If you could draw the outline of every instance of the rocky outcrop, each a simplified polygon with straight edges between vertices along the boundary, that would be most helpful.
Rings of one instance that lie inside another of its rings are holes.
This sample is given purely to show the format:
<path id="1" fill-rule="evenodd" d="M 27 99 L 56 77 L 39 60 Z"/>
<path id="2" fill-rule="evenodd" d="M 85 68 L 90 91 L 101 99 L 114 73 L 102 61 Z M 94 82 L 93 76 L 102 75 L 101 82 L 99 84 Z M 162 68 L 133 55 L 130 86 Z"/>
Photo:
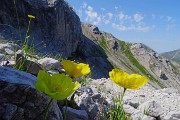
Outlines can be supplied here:
<path id="1" fill-rule="evenodd" d="M 9 120 L 14 119 L 19 120 L 26 119 L 24 120 L 31 119 L 36 119 L 38 120 L 43 119 L 43 114 L 45 109 L 47 105 L 50 100 L 50 98 L 44 94 L 39 92 L 34 89 L 34 83 L 36 82 L 37 78 L 34 76 L 27 73 L 10 68 L 6 67 L 0 67 L 0 119 L 3 120 Z M 47 119 L 58 120 L 63 120 L 61 112 L 56 102 L 57 101 L 53 101 L 49 110 Z"/>
<path id="2" fill-rule="evenodd" d="M 147 74 L 153 75 L 157 82 L 155 83 L 160 83 L 161 85 L 161 87 L 173 87 L 179 90 L 180 92 L 180 86 L 179 88 L 180 82 L 180 68 L 179 70 L 180 65 L 160 55 L 156 52 L 147 46 L 143 44 L 139 43 L 134 43 L 129 46 L 131 46 L 130 48 L 134 56 L 138 61 L 141 65 L 143 65 L 145 69 L 150 73 Z M 152 81 L 150 82 L 155 86 L 156 86 Z"/>
<path id="3" fill-rule="evenodd" d="M 17 40 L 14 42 L 22 44 L 24 41 L 25 35 L 28 25 L 29 18 L 26 15 L 31 14 L 35 16 L 36 18 L 31 20 L 30 30 L 29 33 L 30 37 L 28 39 L 29 44 L 34 43 L 34 45 L 35 51 L 40 52 L 51 54 L 61 54 L 64 56 L 62 57 L 67 57 L 71 55 L 71 53 L 75 51 L 77 47 L 78 42 L 80 42 L 82 33 L 81 30 L 81 26 L 79 18 L 73 10 L 68 4 L 68 3 L 63 0 L 12 0 L 6 1 L 8 0 L 2 0 L 0 6 L 0 39 L 11 40 Z M 46 47 L 43 46 L 45 45 Z"/>

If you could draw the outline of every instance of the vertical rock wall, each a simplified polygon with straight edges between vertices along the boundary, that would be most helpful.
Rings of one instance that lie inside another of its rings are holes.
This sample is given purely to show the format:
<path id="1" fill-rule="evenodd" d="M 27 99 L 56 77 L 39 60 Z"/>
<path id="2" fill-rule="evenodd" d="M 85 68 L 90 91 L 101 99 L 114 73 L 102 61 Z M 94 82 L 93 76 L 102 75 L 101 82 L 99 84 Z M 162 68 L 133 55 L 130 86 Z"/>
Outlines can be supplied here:
<path id="1" fill-rule="evenodd" d="M 63 0 L 7 0 L 1 0 L 0 9 L 0 38 L 2 39 L 11 40 L 15 40 L 13 39 L 19 40 L 21 44 L 23 43 L 28 25 L 29 18 L 26 15 L 31 14 L 35 16 L 36 18 L 31 20 L 31 24 L 29 33 L 30 37 L 29 36 L 28 40 L 31 45 L 32 41 L 33 41 L 35 45 L 35 50 L 39 52 L 43 52 L 57 54 L 61 54 L 65 57 L 68 57 L 71 53 L 75 51 L 78 43 L 81 39 L 82 32 L 79 18 L 70 6 Z M 20 28 L 20 33 L 19 30 L 19 26 Z M 18 12 L 18 16 L 17 18 L 17 14 Z M 19 19 L 19 24 L 18 22 Z"/>

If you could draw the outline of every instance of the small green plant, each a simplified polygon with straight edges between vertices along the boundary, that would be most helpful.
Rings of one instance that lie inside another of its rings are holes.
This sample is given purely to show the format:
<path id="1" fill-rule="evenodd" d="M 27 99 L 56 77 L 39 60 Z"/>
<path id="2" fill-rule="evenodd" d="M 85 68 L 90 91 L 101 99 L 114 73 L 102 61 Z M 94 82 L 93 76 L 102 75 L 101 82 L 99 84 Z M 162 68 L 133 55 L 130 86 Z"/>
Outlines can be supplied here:
<path id="1" fill-rule="evenodd" d="M 127 120 L 127 117 L 123 109 L 122 104 L 122 98 L 123 96 L 119 97 L 114 98 L 113 103 L 114 101 L 114 105 L 110 108 L 109 115 L 109 119 L 114 120 Z"/>
<path id="2" fill-rule="evenodd" d="M 150 113 L 149 108 L 145 108 L 144 110 L 144 114 L 148 116 L 150 115 Z"/>
<path id="3" fill-rule="evenodd" d="M 22 51 L 24 51 L 28 54 L 32 53 L 33 51 L 34 53 L 34 46 L 33 48 L 34 45 L 32 41 L 31 45 L 29 50 L 28 44 L 28 40 L 30 36 L 29 34 L 28 36 L 29 32 L 31 23 L 31 19 L 34 19 L 36 17 L 32 15 L 28 15 L 29 19 L 30 18 L 28 23 L 28 27 L 26 33 L 24 41 L 22 48 Z"/>
<path id="4" fill-rule="evenodd" d="M 79 81 L 81 85 L 86 86 L 88 84 L 91 77 L 91 73 L 87 74 L 89 75 L 83 76 L 82 77 L 80 81 Z"/>
<path id="5" fill-rule="evenodd" d="M 29 49 L 28 43 L 28 39 L 30 36 L 28 34 L 30 29 L 31 19 L 33 19 L 36 17 L 32 15 L 28 15 L 29 19 L 30 17 L 28 26 L 24 40 L 24 42 L 22 46 L 22 53 L 24 53 L 24 56 L 20 57 L 17 61 L 16 59 L 16 65 L 13 67 L 15 68 L 22 71 L 26 71 L 27 72 L 31 64 L 27 62 L 28 56 L 33 57 L 34 53 L 34 43 L 32 42 L 30 46 L 30 47 Z M 19 26 L 19 21 L 18 24 Z M 20 25 L 19 28 L 20 30 Z"/>

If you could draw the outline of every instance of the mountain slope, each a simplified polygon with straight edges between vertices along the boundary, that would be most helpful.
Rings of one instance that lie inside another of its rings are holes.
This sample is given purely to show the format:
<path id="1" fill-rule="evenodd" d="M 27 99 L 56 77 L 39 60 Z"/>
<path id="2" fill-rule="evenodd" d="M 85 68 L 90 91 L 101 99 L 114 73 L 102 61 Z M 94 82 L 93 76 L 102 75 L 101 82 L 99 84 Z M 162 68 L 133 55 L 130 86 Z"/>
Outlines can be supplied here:
<path id="1" fill-rule="evenodd" d="M 81 26 L 82 26 L 82 30 L 84 35 L 95 43 L 103 48 L 107 55 L 109 60 L 113 66 L 121 69 L 124 70 L 129 73 L 138 73 L 146 76 L 150 80 L 150 84 L 157 88 L 172 87 L 176 88 L 180 90 L 180 65 L 175 62 L 172 61 L 165 58 L 157 53 L 147 46 L 140 43 L 127 43 L 123 41 L 119 40 L 112 35 L 108 33 L 99 31 L 99 29 L 95 26 L 90 24 L 82 23 Z"/>
<path id="2" fill-rule="evenodd" d="M 161 55 L 169 59 L 177 62 L 180 63 L 180 49 L 179 49 L 177 50 L 176 50 L 168 52 L 162 53 Z"/>

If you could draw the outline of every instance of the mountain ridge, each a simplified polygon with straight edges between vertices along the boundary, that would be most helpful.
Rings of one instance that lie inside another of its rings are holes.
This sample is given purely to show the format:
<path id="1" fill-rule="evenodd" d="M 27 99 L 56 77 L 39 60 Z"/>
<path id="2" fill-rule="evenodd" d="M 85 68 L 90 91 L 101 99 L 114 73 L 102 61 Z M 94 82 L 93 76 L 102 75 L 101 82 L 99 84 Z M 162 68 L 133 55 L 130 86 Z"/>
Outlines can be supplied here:
<path id="1" fill-rule="evenodd" d="M 176 49 L 178 50 L 175 50 L 167 52 L 161 53 L 161 55 L 169 59 L 177 62 L 180 63 L 180 49 Z"/>
<path id="2" fill-rule="evenodd" d="M 179 69 L 175 67 L 180 67 L 180 65 L 177 63 L 173 61 L 169 60 L 162 56 L 146 45 L 145 45 L 141 43 L 131 43 L 120 40 L 116 38 L 110 33 L 103 32 L 99 30 L 99 28 L 94 25 L 93 25 L 86 23 L 81 23 L 82 29 L 84 35 L 95 43 L 103 48 L 107 55 L 109 60 L 113 66 L 123 70 L 129 73 L 138 73 L 144 75 L 148 78 L 150 79 L 150 84 L 156 88 L 172 87 L 172 86 L 180 90 L 178 87 L 180 84 L 180 80 L 179 82 L 180 76 L 180 69 Z"/>

